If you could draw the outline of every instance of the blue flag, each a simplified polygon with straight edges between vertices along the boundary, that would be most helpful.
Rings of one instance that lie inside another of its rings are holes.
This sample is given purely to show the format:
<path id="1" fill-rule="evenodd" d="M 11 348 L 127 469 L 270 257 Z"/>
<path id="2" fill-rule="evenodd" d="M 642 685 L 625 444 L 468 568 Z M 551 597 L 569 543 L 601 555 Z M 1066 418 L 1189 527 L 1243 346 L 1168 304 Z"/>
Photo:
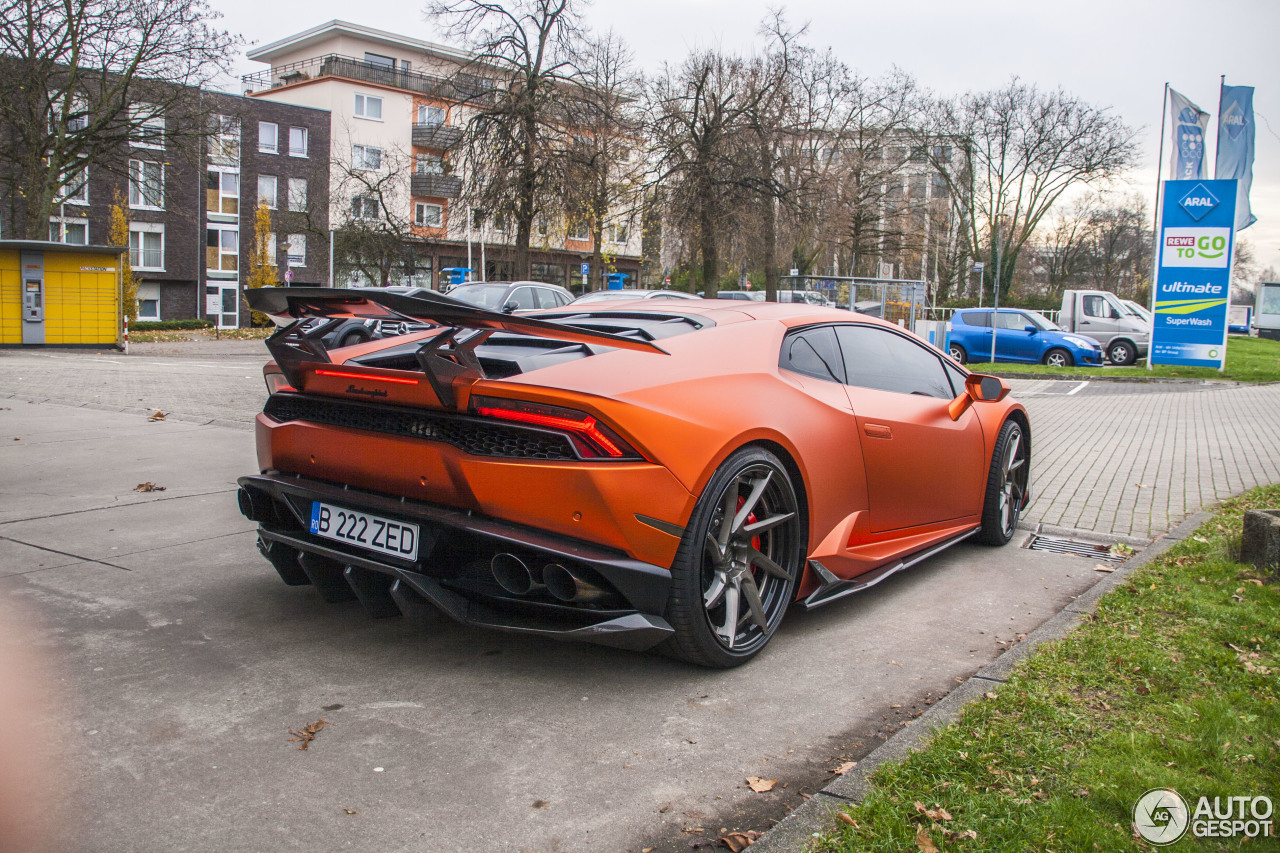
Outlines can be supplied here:
<path id="1" fill-rule="evenodd" d="M 1255 123 L 1253 105 L 1254 88 L 1246 86 L 1222 86 L 1218 127 L 1215 179 L 1238 180 L 1235 223 L 1236 230 L 1242 230 L 1257 221 L 1252 214 L 1249 199 L 1255 150 Z"/>
<path id="2" fill-rule="evenodd" d="M 1169 88 L 1171 111 L 1173 115 L 1170 178 L 1176 180 L 1199 180 L 1205 178 L 1205 133 L 1210 115 L 1178 92 Z"/>

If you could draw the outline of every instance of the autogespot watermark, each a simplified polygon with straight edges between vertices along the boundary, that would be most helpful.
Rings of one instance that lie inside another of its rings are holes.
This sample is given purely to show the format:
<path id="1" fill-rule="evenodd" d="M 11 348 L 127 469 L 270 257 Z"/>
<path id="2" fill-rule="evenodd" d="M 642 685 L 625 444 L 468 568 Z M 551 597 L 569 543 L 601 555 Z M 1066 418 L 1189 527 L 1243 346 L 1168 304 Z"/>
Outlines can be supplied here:
<path id="1" fill-rule="evenodd" d="M 1147 791 L 1139 799 L 1133 808 L 1133 827 L 1144 840 L 1159 846 L 1173 844 L 1189 832 L 1196 838 L 1274 837 L 1273 804 L 1268 796 L 1199 797 L 1193 811 L 1182 796 L 1172 788 L 1156 788 Z"/>

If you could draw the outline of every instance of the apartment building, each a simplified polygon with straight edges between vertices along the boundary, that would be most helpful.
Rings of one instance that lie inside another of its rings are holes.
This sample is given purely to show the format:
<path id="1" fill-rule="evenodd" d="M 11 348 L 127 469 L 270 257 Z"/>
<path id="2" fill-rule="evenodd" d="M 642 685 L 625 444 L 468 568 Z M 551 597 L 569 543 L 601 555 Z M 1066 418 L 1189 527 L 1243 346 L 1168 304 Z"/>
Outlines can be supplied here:
<path id="1" fill-rule="evenodd" d="M 251 100 L 306 106 L 327 111 L 331 117 L 330 220 L 334 228 L 356 229 L 377 223 L 403 238 L 403 256 L 384 282 L 369 281 L 367 275 L 346 264 L 340 286 L 404 282 L 437 287 L 447 280 L 443 269 L 463 267 L 473 270 L 472 279 L 511 280 L 515 275 L 513 256 L 514 226 L 474 215 L 462 200 L 466 176 L 454 152 L 467 118 L 462 99 L 491 84 L 481 78 L 457 73 L 470 56 L 457 49 L 406 36 L 335 20 L 249 51 L 247 58 L 268 64 L 270 69 L 241 78 Z M 536 222 L 531 242 L 532 278 L 581 289 L 581 265 L 591 259 L 594 246 L 585 224 L 550 215 Z M 632 226 L 619 222 L 607 229 L 605 249 L 612 261 L 612 269 L 639 278 L 641 248 L 639 221 Z"/>
<path id="2" fill-rule="evenodd" d="M 190 95 L 200 106 L 184 117 L 157 115 L 149 123 L 150 130 L 107 161 L 88 165 L 49 221 L 49 240 L 65 244 L 102 245 L 109 241 L 111 208 L 119 199 L 129 218 L 129 259 L 138 279 L 139 318 L 145 320 L 207 318 L 223 329 L 248 325 L 250 316 L 242 297 L 254 242 L 255 210 L 261 200 L 271 209 L 270 251 L 282 279 L 291 278 L 293 284 L 327 285 L 329 115 L 321 110 L 261 101 L 227 93 L 193 90 Z M 209 121 L 214 132 L 205 137 L 178 126 L 178 122 Z"/>

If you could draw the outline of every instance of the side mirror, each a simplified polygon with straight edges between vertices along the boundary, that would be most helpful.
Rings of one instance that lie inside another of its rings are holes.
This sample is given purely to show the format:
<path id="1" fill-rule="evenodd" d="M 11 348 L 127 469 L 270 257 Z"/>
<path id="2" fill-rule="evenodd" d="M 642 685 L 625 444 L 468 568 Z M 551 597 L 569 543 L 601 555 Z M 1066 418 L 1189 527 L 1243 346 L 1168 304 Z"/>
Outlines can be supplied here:
<path id="1" fill-rule="evenodd" d="M 517 301 L 512 300 L 504 304 L 501 310 L 505 314 L 511 314 L 519 307 Z"/>
<path id="2" fill-rule="evenodd" d="M 1024 331 L 1034 334 L 1038 330 L 1037 327 L 1031 324 L 1027 324 L 1024 328 Z"/>
<path id="3" fill-rule="evenodd" d="M 974 402 L 997 402 L 1007 396 L 1010 390 L 1003 380 L 997 377 L 982 374 L 972 373 L 966 379 L 965 390 L 950 403 L 948 409 L 949 415 L 953 421 L 957 421 Z"/>

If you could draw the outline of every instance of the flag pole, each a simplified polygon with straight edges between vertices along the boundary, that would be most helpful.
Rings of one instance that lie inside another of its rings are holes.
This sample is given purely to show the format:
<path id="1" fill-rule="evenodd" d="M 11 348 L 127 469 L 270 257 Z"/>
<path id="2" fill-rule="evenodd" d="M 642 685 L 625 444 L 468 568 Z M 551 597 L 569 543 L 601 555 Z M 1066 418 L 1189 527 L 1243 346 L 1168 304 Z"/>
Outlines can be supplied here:
<path id="1" fill-rule="evenodd" d="M 1226 355 L 1230 334 L 1231 305 L 1232 289 L 1232 277 L 1236 244 L 1235 223 L 1233 214 L 1231 252 L 1228 262 L 1227 283 L 1227 302 L 1222 344 L 1223 356 L 1219 369 L 1220 374 L 1225 372 Z M 1220 78 L 1220 90 L 1217 129 L 1215 136 L 1215 178 L 1216 180 L 1219 160 L 1223 110 L 1222 103 L 1225 90 L 1225 73 Z M 1239 192 L 1239 184 L 1237 180 L 1237 195 Z"/>
<path id="2" fill-rule="evenodd" d="M 1161 191 L 1163 163 L 1163 152 L 1165 139 L 1167 111 L 1169 98 L 1169 84 L 1166 80 L 1163 91 L 1162 114 L 1159 150 L 1157 165 L 1157 176 L 1154 207 L 1153 238 L 1153 250 L 1150 283 L 1149 301 L 1152 318 L 1152 326 L 1147 361 L 1147 370 L 1153 369 L 1156 288 L 1160 246 L 1160 230 L 1159 226 L 1162 204 Z"/>

